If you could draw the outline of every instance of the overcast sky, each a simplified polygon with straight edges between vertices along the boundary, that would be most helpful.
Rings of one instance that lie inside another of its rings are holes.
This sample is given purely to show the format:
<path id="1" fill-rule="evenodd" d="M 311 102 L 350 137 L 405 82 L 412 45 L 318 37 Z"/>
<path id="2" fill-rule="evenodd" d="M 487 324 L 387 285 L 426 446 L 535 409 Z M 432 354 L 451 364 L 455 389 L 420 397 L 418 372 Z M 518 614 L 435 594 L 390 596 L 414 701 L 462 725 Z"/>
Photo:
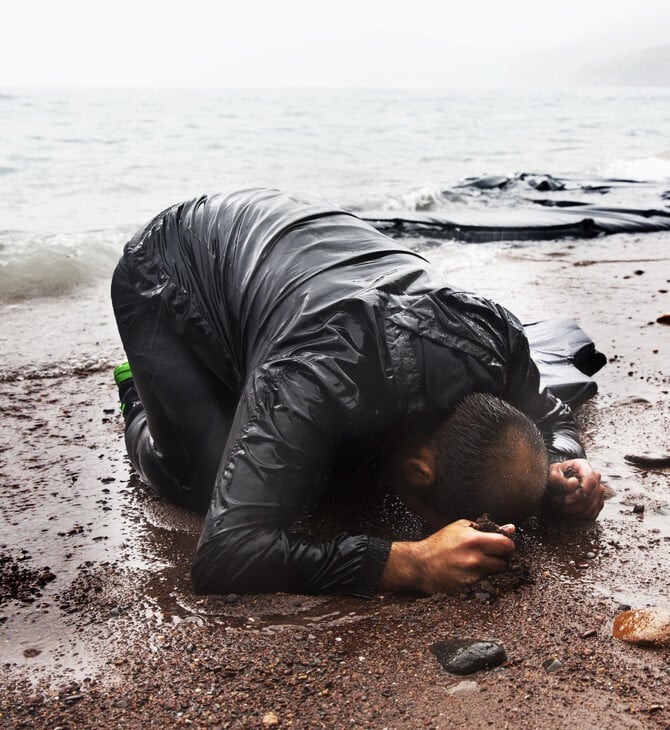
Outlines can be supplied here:
<path id="1" fill-rule="evenodd" d="M 0 27 L 0 86 L 302 86 L 457 86 L 515 81 L 506 69 L 545 64 L 559 73 L 561 66 L 597 60 L 611 55 L 670 42 L 670 0 L 469 0 L 412 0 L 401 3 L 354 0 L 277 0 L 267 1 L 195 0 L 152 2 L 145 0 L 117 0 L 103 3 L 92 0 L 14 0 L 4 5 Z"/>

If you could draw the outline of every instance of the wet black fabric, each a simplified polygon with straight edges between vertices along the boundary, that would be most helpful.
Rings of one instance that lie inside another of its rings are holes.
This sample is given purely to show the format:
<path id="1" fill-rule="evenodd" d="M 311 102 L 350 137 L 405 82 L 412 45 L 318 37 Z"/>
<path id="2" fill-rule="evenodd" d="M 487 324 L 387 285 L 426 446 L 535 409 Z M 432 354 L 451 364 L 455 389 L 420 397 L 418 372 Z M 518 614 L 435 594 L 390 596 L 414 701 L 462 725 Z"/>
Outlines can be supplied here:
<path id="1" fill-rule="evenodd" d="M 410 237 L 425 236 L 435 239 L 447 239 L 473 243 L 495 241 L 554 240 L 560 238 L 588 238 L 619 233 L 644 233 L 670 230 L 670 211 L 665 204 L 669 194 L 652 183 L 643 181 L 599 178 L 593 179 L 557 178 L 551 175 L 522 172 L 512 176 L 492 176 L 468 178 L 456 186 L 433 191 L 418 201 L 419 210 L 369 212 L 363 217 L 378 229 L 394 237 Z M 636 205 L 624 207 L 609 203 L 613 195 L 620 198 L 623 190 Z M 436 212 L 429 212 L 435 203 Z M 539 199 L 536 193 L 544 193 Z"/>
<path id="2" fill-rule="evenodd" d="M 165 210 L 128 243 L 114 279 L 113 296 L 119 327 L 143 403 L 155 451 L 187 495 L 186 502 L 211 501 L 193 564 L 193 583 L 198 592 L 336 592 L 367 596 L 376 590 L 391 544 L 365 535 L 341 534 L 326 543 L 292 531 L 292 524 L 324 496 L 343 444 L 385 433 L 412 416 L 444 414 L 469 393 L 480 391 L 500 396 L 524 411 L 540 426 L 556 460 L 583 455 L 569 407 L 541 387 L 521 323 L 500 305 L 447 283 L 422 256 L 407 250 L 355 216 L 307 196 L 259 189 L 193 199 Z M 212 432 L 194 437 L 192 431 L 211 419 Z M 148 449 L 152 442 L 142 430 L 142 442 Z M 212 485 L 212 463 L 220 463 Z"/>
<path id="3" fill-rule="evenodd" d="M 606 364 L 606 356 L 597 350 L 593 342 L 573 319 L 558 319 L 527 324 L 523 326 L 529 341 L 532 357 L 540 372 L 542 388 L 546 388 L 563 401 L 573 407 L 577 407 L 596 394 L 598 385 L 591 377 Z"/>
<path id="4" fill-rule="evenodd" d="M 612 207 L 551 201 L 539 201 L 545 206 L 538 209 L 459 210 L 443 215 L 412 212 L 372 213 L 366 215 L 365 220 L 379 230 L 395 237 L 418 235 L 474 243 L 497 241 L 553 240 L 561 238 L 588 238 L 617 233 L 640 233 L 670 230 L 670 211 L 661 209 L 645 210 Z"/>
<path id="5" fill-rule="evenodd" d="M 126 411 L 127 425 L 125 435 L 127 450 L 132 463 L 145 481 L 155 486 L 166 499 L 197 512 L 206 511 L 221 457 L 221 444 L 226 442 L 236 404 L 232 396 L 226 393 L 225 387 L 201 362 L 194 343 L 174 331 L 171 320 L 165 313 L 152 306 L 130 284 L 126 265 L 122 259 L 112 279 L 112 298 L 122 342 L 132 368 L 134 384 L 143 406 L 135 416 L 135 408 Z"/>

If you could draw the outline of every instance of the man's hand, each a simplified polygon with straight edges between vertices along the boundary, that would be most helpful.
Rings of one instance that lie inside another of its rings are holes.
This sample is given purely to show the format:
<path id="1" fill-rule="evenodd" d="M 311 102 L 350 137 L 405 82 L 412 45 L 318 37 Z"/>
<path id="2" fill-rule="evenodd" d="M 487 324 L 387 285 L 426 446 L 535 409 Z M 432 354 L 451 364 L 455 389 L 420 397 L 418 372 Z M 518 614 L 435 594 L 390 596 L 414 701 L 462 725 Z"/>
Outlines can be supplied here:
<path id="1" fill-rule="evenodd" d="M 590 520 L 595 520 L 603 507 L 605 498 L 605 489 L 601 482 L 601 474 L 593 468 L 589 461 L 585 459 L 575 459 L 559 463 L 551 464 L 549 470 L 548 489 L 550 505 L 553 510 L 567 516 Z"/>
<path id="2" fill-rule="evenodd" d="M 505 534 L 488 533 L 475 530 L 470 520 L 459 520 L 448 525 L 422 541 L 414 542 L 394 542 L 380 584 L 380 590 L 399 592 L 454 593 L 489 574 L 504 571 L 507 565 L 506 558 L 516 549 L 510 537 L 515 531 L 514 525 L 504 525 Z"/>

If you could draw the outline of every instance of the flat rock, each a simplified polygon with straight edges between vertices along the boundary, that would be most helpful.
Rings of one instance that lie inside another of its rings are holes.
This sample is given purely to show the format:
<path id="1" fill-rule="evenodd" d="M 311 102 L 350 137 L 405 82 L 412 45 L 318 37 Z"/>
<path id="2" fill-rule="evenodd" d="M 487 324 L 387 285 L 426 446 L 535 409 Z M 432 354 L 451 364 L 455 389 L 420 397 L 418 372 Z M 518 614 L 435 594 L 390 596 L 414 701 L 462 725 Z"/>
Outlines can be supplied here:
<path id="1" fill-rule="evenodd" d="M 431 650 L 446 671 L 454 674 L 463 675 L 469 674 L 486 669 L 491 669 L 503 663 L 508 658 L 501 644 L 492 641 L 470 640 L 456 640 L 435 643 L 431 646 Z"/>
<path id="2" fill-rule="evenodd" d="M 651 468 L 662 468 L 670 466 L 670 452 L 660 452 L 658 453 L 648 452 L 637 454 L 631 454 L 625 455 L 625 461 L 636 466 Z"/>
<path id="3" fill-rule="evenodd" d="M 656 607 L 636 609 L 623 612 L 616 617 L 613 624 L 612 634 L 617 639 L 643 646 L 670 647 L 670 610 Z"/>
<path id="4" fill-rule="evenodd" d="M 613 404 L 615 407 L 636 405 L 640 404 L 649 405 L 650 401 L 644 397 L 638 396 L 630 396 L 618 401 Z"/>
<path id="5" fill-rule="evenodd" d="M 542 666 L 547 672 L 552 673 L 556 672 L 563 667 L 561 662 L 556 658 L 552 657 L 544 661 Z"/>
<path id="6" fill-rule="evenodd" d="M 468 693 L 480 691 L 480 687 L 478 683 L 472 680 L 464 680 L 451 687 L 447 690 L 447 694 L 452 695 Z"/>

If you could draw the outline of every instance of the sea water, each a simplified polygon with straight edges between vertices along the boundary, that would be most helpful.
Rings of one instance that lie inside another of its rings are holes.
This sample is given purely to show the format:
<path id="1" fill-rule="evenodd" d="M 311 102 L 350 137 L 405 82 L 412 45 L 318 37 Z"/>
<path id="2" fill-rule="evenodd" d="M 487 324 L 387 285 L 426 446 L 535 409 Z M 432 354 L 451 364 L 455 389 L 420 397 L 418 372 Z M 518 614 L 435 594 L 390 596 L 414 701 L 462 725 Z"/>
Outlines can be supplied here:
<path id="1" fill-rule="evenodd" d="M 632 178 L 656 184 L 650 198 L 639 199 L 650 191 L 643 186 L 614 201 L 631 206 L 667 206 L 657 191 L 670 188 L 670 88 L 638 89 L 607 88 L 564 91 L 497 90 L 474 91 L 292 89 L 252 90 L 0 90 L 0 302 L 9 303 L 37 297 L 65 295 L 77 286 L 108 277 L 124 243 L 138 227 L 168 205 L 199 194 L 261 185 L 309 191 L 353 211 L 430 209 L 438 212 L 461 206 L 517 205 L 518 200 L 491 195 L 445 195 L 467 177 L 532 172 L 579 178 Z"/>

